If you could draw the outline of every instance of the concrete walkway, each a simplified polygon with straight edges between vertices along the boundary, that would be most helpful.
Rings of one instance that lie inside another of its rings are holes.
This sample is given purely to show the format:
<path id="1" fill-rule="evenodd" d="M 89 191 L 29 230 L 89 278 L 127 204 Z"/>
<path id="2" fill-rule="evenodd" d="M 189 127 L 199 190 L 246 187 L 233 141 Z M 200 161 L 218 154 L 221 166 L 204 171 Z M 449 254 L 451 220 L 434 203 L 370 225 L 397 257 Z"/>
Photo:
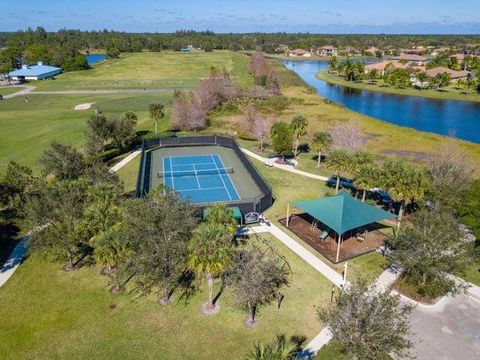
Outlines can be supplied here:
<path id="1" fill-rule="evenodd" d="M 264 224 L 250 228 L 247 233 L 250 232 L 260 233 L 269 232 L 296 254 L 329 280 L 338 287 L 344 286 L 343 277 L 308 250 L 272 222 L 268 225 Z M 306 345 L 300 355 L 300 359 L 311 359 L 322 347 L 330 342 L 332 338 L 332 332 L 326 327 Z"/>
<path id="2" fill-rule="evenodd" d="M 260 226 L 251 228 L 253 232 L 261 233 L 262 232 L 269 232 L 300 257 L 324 276 L 334 284 L 339 287 L 343 286 L 343 277 L 304 247 L 273 223 L 269 225 L 260 225 Z"/>
<path id="3" fill-rule="evenodd" d="M 135 150 L 125 158 L 110 168 L 110 172 L 114 172 L 114 173 L 118 171 L 128 163 L 136 157 L 141 153 L 141 150 Z"/>
<path id="4" fill-rule="evenodd" d="M 22 89 L 17 92 L 4 96 L 4 99 L 9 99 L 18 96 L 33 94 L 31 95 L 40 94 L 67 95 L 78 94 L 100 94 L 98 95 L 107 94 L 159 94 L 172 92 L 176 89 L 172 88 L 150 88 L 140 89 L 142 88 L 134 89 L 103 89 L 67 90 L 38 91 L 34 91 L 36 87 L 32 86 L 15 85 Z"/>
<path id="5" fill-rule="evenodd" d="M 325 182 L 332 181 L 332 178 L 315 174 L 300 170 L 296 169 L 292 166 L 283 164 L 278 164 L 274 162 L 268 162 L 273 165 L 273 167 L 277 168 L 293 173 L 307 177 L 319 180 Z M 244 153 L 249 156 L 265 164 L 267 163 L 268 159 L 261 156 L 251 151 L 244 148 L 241 148 Z M 353 184 L 341 181 L 340 182 L 341 185 L 347 187 L 351 187 Z"/>
<path id="6" fill-rule="evenodd" d="M 34 91 L 30 94 L 51 94 L 60 95 L 83 94 L 144 94 L 146 93 L 155 94 L 172 92 L 176 89 L 172 88 L 153 88 L 151 89 L 102 89 L 96 90 L 92 89 L 82 90 L 72 90 L 38 91 Z"/>
<path id="7" fill-rule="evenodd" d="M 21 239 L 21 240 L 16 246 L 12 252 L 9 258 L 3 265 L 0 269 L 0 287 L 2 287 L 14 273 L 22 261 L 28 250 L 25 248 L 25 244 L 28 239 L 28 235 Z"/>
<path id="8" fill-rule="evenodd" d="M 9 99 L 14 97 L 17 96 L 25 95 L 29 93 L 36 88 L 32 86 L 18 86 L 21 90 L 18 91 L 14 93 L 12 93 L 3 97 L 5 99 Z"/>

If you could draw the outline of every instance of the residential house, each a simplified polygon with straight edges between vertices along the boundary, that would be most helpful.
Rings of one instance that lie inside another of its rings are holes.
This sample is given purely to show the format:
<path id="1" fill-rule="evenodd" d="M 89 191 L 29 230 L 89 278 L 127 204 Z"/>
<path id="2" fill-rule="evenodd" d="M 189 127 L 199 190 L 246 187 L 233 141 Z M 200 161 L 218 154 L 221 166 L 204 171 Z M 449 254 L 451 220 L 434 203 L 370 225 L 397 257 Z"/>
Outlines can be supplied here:
<path id="1" fill-rule="evenodd" d="M 319 56 L 326 57 L 337 56 L 338 53 L 336 48 L 334 46 L 330 46 L 329 45 L 319 48 L 318 53 Z"/>
<path id="2" fill-rule="evenodd" d="M 427 76 L 431 78 L 435 77 L 439 74 L 446 73 L 450 75 L 451 79 L 452 82 L 456 82 L 459 80 L 465 80 L 469 78 L 471 74 L 467 71 L 458 71 L 454 70 L 444 67 L 436 67 L 425 71 L 427 75 Z"/>
<path id="3" fill-rule="evenodd" d="M 413 66 L 425 66 L 427 62 L 427 58 L 426 57 L 415 54 L 403 54 L 392 59 Z"/>
<path id="4" fill-rule="evenodd" d="M 408 67 L 407 66 L 397 61 L 393 61 L 385 60 L 377 63 L 369 64 L 365 65 L 364 69 L 366 74 L 370 73 L 373 70 L 377 70 L 380 76 L 384 76 L 385 72 L 385 70 L 390 63 L 395 69 L 405 69 Z"/>
<path id="5" fill-rule="evenodd" d="M 305 50 L 301 49 L 293 49 L 295 50 L 288 51 L 288 55 L 291 56 L 296 56 L 311 57 L 311 53 Z"/>

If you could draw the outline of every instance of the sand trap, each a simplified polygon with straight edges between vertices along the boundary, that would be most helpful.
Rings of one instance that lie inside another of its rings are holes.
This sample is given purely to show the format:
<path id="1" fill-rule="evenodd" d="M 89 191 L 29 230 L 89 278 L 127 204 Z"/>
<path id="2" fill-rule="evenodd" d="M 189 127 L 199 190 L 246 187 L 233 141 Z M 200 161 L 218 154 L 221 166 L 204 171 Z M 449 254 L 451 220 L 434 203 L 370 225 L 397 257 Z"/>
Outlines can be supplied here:
<path id="1" fill-rule="evenodd" d="M 94 103 L 84 103 L 80 104 L 77 104 L 74 108 L 75 111 L 78 111 L 90 109 L 91 107 Z"/>

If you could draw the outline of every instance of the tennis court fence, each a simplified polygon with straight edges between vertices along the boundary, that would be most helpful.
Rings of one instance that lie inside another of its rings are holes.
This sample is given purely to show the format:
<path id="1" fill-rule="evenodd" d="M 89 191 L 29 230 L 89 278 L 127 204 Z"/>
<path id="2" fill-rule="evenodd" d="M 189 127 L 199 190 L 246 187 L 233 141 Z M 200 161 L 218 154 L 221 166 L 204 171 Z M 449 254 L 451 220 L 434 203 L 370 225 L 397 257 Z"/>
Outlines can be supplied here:
<path id="1" fill-rule="evenodd" d="M 260 213 L 271 207 L 273 200 L 272 191 L 270 187 L 254 167 L 233 138 L 215 135 L 208 136 L 170 137 L 157 138 L 146 140 L 142 144 L 139 169 L 136 187 L 135 196 L 140 197 L 148 193 L 150 185 L 150 172 L 151 166 L 148 154 L 148 150 L 156 148 L 167 147 L 206 146 L 218 145 L 232 149 L 245 167 L 253 179 L 263 195 L 248 199 L 243 198 L 237 202 L 231 204 L 237 206 L 245 213 L 253 211 Z M 202 203 L 198 205 L 202 208 Z M 207 206 L 206 203 L 203 207 Z"/>

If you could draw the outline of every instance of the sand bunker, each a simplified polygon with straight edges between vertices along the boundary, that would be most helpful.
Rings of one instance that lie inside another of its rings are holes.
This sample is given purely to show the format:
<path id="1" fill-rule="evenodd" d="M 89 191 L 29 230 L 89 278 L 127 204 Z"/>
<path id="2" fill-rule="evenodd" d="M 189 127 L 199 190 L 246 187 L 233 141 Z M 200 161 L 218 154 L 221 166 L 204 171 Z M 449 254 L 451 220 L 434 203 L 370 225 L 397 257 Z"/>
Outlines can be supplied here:
<path id="1" fill-rule="evenodd" d="M 80 104 L 77 104 L 74 108 L 75 111 L 78 111 L 90 109 L 91 107 L 94 103 L 84 103 Z"/>

